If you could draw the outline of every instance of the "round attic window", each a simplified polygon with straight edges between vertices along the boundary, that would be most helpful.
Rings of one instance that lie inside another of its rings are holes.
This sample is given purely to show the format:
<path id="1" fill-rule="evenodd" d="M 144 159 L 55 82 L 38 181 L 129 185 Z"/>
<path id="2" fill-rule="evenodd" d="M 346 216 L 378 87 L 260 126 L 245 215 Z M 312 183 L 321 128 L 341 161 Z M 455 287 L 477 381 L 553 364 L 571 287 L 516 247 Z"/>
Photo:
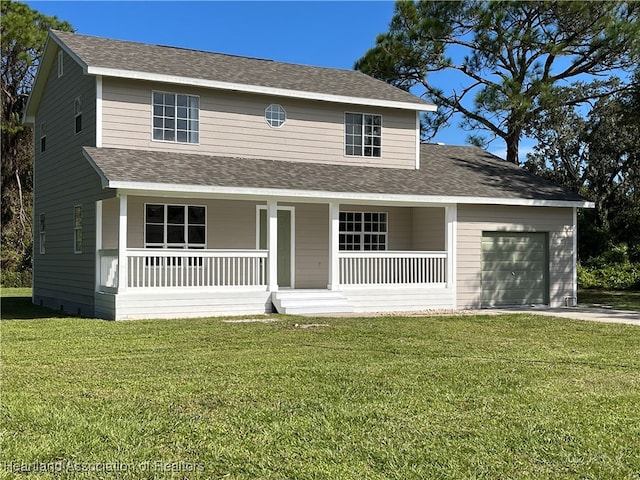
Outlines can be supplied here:
<path id="1" fill-rule="evenodd" d="M 286 119 L 286 113 L 282 106 L 277 104 L 270 104 L 265 110 L 265 118 L 267 122 L 271 127 L 275 128 L 279 128 L 285 123 Z"/>

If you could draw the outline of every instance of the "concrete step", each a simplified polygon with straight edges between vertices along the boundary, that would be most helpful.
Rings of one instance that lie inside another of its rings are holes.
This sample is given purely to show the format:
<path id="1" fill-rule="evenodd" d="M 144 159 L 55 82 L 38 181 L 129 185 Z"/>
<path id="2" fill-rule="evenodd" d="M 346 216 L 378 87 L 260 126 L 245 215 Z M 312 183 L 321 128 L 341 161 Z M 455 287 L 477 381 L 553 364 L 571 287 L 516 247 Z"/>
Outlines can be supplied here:
<path id="1" fill-rule="evenodd" d="M 333 313 L 349 313 L 354 312 L 353 308 L 344 297 L 341 292 L 325 290 L 283 290 L 285 291 L 274 292 L 272 296 L 272 302 L 278 313 L 289 314 L 310 314 Z"/>

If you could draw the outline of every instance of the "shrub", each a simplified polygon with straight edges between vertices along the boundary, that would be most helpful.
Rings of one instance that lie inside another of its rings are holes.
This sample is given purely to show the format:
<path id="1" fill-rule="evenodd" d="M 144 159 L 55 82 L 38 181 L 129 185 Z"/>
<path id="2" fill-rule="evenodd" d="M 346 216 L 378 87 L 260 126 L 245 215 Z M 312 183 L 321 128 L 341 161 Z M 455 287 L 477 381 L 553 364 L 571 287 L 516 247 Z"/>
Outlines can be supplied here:
<path id="1" fill-rule="evenodd" d="M 21 271 L 11 271 L 3 270 L 0 274 L 0 283 L 3 287 L 12 288 L 27 287 L 31 287 L 32 283 L 32 278 L 31 271 L 27 270 Z"/>
<path id="2" fill-rule="evenodd" d="M 583 265 L 579 264 L 577 269 L 578 279 L 578 284 L 581 288 L 590 289 L 619 290 L 640 290 L 640 263 L 623 263 L 611 264 L 600 266 L 596 262 Z"/>

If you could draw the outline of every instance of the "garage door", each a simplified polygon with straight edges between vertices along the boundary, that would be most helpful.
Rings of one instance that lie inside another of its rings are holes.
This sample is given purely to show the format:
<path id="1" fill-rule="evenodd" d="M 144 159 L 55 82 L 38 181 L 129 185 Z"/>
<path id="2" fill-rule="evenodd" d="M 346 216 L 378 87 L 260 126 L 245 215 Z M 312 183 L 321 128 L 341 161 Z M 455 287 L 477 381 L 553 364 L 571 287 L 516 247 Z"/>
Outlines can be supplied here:
<path id="1" fill-rule="evenodd" d="M 548 303 L 548 242 L 546 233 L 524 233 L 482 232 L 481 297 L 482 306 L 500 306 Z"/>

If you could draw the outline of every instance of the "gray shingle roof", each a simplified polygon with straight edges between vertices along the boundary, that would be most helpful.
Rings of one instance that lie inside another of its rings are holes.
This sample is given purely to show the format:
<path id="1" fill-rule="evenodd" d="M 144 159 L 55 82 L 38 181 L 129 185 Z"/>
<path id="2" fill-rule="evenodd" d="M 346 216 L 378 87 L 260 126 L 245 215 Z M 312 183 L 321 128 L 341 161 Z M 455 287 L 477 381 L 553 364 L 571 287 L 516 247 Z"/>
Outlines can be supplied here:
<path id="1" fill-rule="evenodd" d="M 157 183 L 209 187 L 241 187 L 349 193 L 489 198 L 584 202 L 583 198 L 566 188 L 531 174 L 476 147 L 446 146 L 427 144 L 421 146 L 421 166 L 420 170 L 406 169 L 374 168 L 369 167 L 221 157 L 190 154 L 90 147 L 84 147 L 96 167 L 109 182 Z"/>
<path id="2" fill-rule="evenodd" d="M 52 33 L 61 41 L 88 67 L 103 68 L 191 78 L 204 80 L 281 89 L 296 91 L 399 102 L 427 106 L 431 104 L 411 94 L 357 71 L 301 65 L 179 48 L 108 39 L 65 32 L 55 31 Z"/>

